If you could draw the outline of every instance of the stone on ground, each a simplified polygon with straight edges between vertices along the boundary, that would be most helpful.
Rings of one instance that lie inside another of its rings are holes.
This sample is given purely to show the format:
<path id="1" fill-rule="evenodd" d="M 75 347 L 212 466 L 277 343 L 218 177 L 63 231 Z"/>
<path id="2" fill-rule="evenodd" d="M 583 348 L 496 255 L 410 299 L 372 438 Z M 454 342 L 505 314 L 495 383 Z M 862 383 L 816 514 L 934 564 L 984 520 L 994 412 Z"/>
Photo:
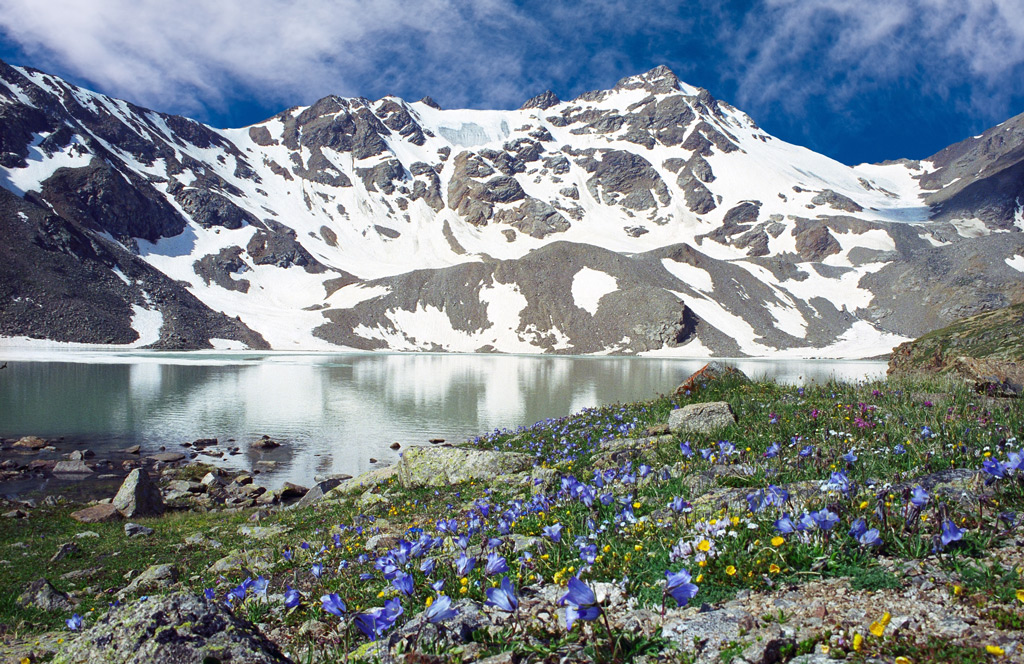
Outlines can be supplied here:
<path id="1" fill-rule="evenodd" d="M 411 488 L 433 486 L 445 486 L 472 480 L 489 480 L 523 471 L 532 467 L 536 462 L 534 457 L 526 454 L 497 452 L 450 447 L 411 447 L 406 450 L 398 466 L 398 478 L 404 488 Z"/>
<path id="2" fill-rule="evenodd" d="M 122 518 L 121 514 L 113 504 L 98 504 L 73 512 L 70 516 L 77 521 L 84 523 L 100 523 L 118 520 Z"/>
<path id="3" fill-rule="evenodd" d="M 155 531 L 151 528 L 134 523 L 129 522 L 124 525 L 124 530 L 127 537 L 135 537 L 152 535 Z"/>
<path id="4" fill-rule="evenodd" d="M 113 609 L 95 625 L 88 625 L 77 637 L 65 644 L 53 660 L 57 664 L 90 664 L 97 662 L 116 664 L 141 664 L 158 662 L 162 664 L 189 664 L 205 662 L 221 662 L 235 664 L 264 664 L 285 663 L 291 661 L 252 624 L 230 613 L 221 603 L 205 601 L 192 594 L 179 593 L 135 602 Z"/>
<path id="5" fill-rule="evenodd" d="M 672 411 L 669 418 L 669 428 L 674 433 L 684 432 L 711 433 L 736 423 L 736 418 L 728 402 L 706 402 L 688 405 Z"/>
<path id="6" fill-rule="evenodd" d="M 149 567 L 132 581 L 129 585 L 120 592 L 123 596 L 137 591 L 167 588 L 176 583 L 179 577 L 179 573 L 176 567 L 170 564 L 157 564 Z"/>
<path id="7" fill-rule="evenodd" d="M 124 480 L 112 503 L 122 515 L 128 518 L 143 516 L 153 516 L 161 514 L 164 510 L 164 504 L 159 488 L 153 483 L 144 469 L 134 469 Z"/>
<path id="8" fill-rule="evenodd" d="M 73 605 L 68 595 L 58 590 L 44 577 L 31 583 L 25 591 L 17 599 L 17 604 L 25 608 L 32 607 L 47 611 L 58 611 L 67 612 L 73 610 Z"/>

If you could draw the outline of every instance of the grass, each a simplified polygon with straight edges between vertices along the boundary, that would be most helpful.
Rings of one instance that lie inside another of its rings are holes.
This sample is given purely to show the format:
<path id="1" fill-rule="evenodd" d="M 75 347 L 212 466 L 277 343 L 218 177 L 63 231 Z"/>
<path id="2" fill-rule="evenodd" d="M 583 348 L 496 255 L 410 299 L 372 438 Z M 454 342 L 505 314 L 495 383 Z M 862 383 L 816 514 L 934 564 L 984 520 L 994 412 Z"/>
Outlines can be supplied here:
<path id="1" fill-rule="evenodd" d="M 363 510 L 355 496 L 336 498 L 310 509 L 278 511 L 259 525 L 283 527 L 285 534 L 259 542 L 238 533 L 251 512 L 179 512 L 140 522 L 157 530 L 151 537 L 127 539 L 121 523 L 84 525 L 69 519 L 70 506 L 39 507 L 28 520 L 0 523 L 0 557 L 7 561 L 0 576 L 0 623 L 7 634 L 35 634 L 61 627 L 68 616 L 19 607 L 14 600 L 24 586 L 43 575 L 82 602 L 76 610 L 92 623 L 131 579 L 151 564 L 174 562 L 181 571 L 181 586 L 198 593 L 209 587 L 220 600 L 247 577 L 262 574 L 269 582 L 269 598 L 248 597 L 234 606 L 245 617 L 288 632 L 287 648 L 301 660 L 304 653 L 338 657 L 365 641 L 350 625 L 344 629 L 318 606 L 322 593 L 339 593 L 354 614 L 398 597 L 408 618 L 419 613 L 436 594 L 429 585 L 443 579 L 445 594 L 482 602 L 501 575 L 485 576 L 482 545 L 493 537 L 511 569 L 508 576 L 517 588 L 566 583 L 571 576 L 617 585 L 640 606 L 661 610 L 666 570 L 688 569 L 699 589 L 692 603 L 719 606 L 743 591 L 770 591 L 824 577 L 845 578 L 852 590 L 882 592 L 902 588 L 903 578 L 874 562 L 880 554 L 898 561 L 925 561 L 957 581 L 964 600 L 1011 605 L 1023 583 L 1020 571 L 988 560 L 1007 538 L 1006 512 L 1024 512 L 1024 489 L 1019 473 L 985 486 L 934 486 L 924 509 L 910 503 L 915 478 L 951 469 L 978 469 L 986 459 L 1005 461 L 1023 446 L 1024 409 L 1019 402 L 988 401 L 954 384 L 940 381 L 861 384 L 823 383 L 798 388 L 729 378 L 708 384 L 696 394 L 600 408 L 514 430 L 493 432 L 470 442 L 480 448 L 533 454 L 540 470 L 556 474 L 546 491 L 513 477 L 434 488 L 405 489 L 394 479 L 372 490 L 385 500 Z M 599 661 L 609 645 L 602 628 L 594 631 L 603 640 L 585 652 L 579 627 L 568 633 L 552 622 L 536 622 L 473 637 L 488 654 L 510 650 L 540 662 L 573 656 Z M 638 451 L 628 462 L 609 463 L 600 446 L 612 440 L 640 436 L 648 427 L 666 422 L 672 409 L 690 402 L 728 400 L 738 423 L 714 434 L 675 435 Z M 894 657 L 917 646 L 913 661 L 978 661 L 976 646 L 871 638 L 863 650 L 848 655 Z M 613 630 L 612 640 L 619 657 L 660 653 L 672 661 L 685 661 L 692 654 L 658 638 Z M 229 552 L 265 550 L 270 563 L 258 571 L 240 569 L 220 575 L 208 567 Z M 438 536 L 442 544 L 425 555 L 437 564 L 430 576 L 420 571 L 421 556 L 388 552 L 401 538 L 414 543 L 422 533 Z M 746 496 L 781 485 L 795 490 L 810 481 L 815 491 L 752 511 Z M 839 522 L 834 526 L 780 534 L 779 519 L 827 512 Z M 381 568 L 389 561 L 413 576 L 413 595 L 400 595 Z M 1021 614 L 1002 607 L 986 613 L 1002 629 L 1020 629 Z M 454 564 L 461 538 L 479 561 L 473 571 L 458 574 Z M 877 546 L 865 545 L 847 533 L 858 519 L 877 531 Z M 789 646 L 789 657 L 808 652 L 829 639 L 821 634 Z M 285 611 L 280 594 L 286 585 L 303 592 L 301 607 Z M 963 530 L 961 539 L 935 549 L 946 521 Z M 47 562 L 61 544 L 76 541 L 81 551 L 53 564 Z M 848 487 L 818 492 L 817 486 L 844 472 Z M 721 510 L 709 497 L 734 492 L 736 505 Z M 981 503 L 959 502 L 958 494 L 968 490 L 988 496 Z M 721 659 L 738 656 L 749 643 L 741 640 L 721 653 Z M 303 634 L 298 627 L 312 620 L 324 623 L 324 631 Z M 560 543 L 544 537 L 545 527 L 562 525 Z M 185 544 L 195 532 L 222 544 Z M 452 642 L 433 643 L 431 650 L 454 655 Z M 538 538 L 524 550 L 517 550 L 512 539 Z M 369 552 L 367 543 L 384 537 L 385 545 Z M 324 565 L 319 580 L 310 572 L 314 564 Z M 452 520 L 455 534 L 437 529 Z M 194 469 L 185 475 L 200 478 L 207 469 Z M 99 537 L 74 538 L 86 530 Z"/>

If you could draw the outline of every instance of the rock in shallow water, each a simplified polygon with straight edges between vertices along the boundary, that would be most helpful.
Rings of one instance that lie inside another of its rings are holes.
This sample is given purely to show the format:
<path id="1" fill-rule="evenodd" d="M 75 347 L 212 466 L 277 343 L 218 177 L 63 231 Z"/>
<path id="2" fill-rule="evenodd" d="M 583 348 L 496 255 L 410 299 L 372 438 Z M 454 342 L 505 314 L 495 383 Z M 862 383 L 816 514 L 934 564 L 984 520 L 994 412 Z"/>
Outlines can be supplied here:
<path id="1" fill-rule="evenodd" d="M 58 652 L 53 662 L 63 664 L 105 662 L 116 664 L 189 664 L 203 662 L 222 662 L 234 664 L 272 664 L 290 662 L 273 643 L 264 637 L 254 625 L 235 616 L 218 603 L 208 602 L 190 594 L 179 593 L 161 597 L 154 597 L 113 609 L 95 625 L 90 626 Z"/>

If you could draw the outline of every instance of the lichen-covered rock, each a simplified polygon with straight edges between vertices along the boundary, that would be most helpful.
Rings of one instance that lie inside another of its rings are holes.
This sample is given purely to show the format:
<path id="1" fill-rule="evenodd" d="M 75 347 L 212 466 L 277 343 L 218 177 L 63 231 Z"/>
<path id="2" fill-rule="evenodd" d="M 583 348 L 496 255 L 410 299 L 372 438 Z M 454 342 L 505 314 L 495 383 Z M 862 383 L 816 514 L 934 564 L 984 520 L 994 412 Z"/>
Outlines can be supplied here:
<path id="1" fill-rule="evenodd" d="M 170 587 L 177 582 L 179 575 L 177 568 L 173 565 L 169 564 L 160 564 L 151 566 L 134 579 L 131 584 L 122 590 L 121 594 L 125 595 L 144 590 L 150 590 Z"/>
<path id="2" fill-rule="evenodd" d="M 669 418 L 669 428 L 673 433 L 686 432 L 710 433 L 726 427 L 736 423 L 736 418 L 728 402 L 705 402 L 685 406 L 672 412 Z"/>
<path id="3" fill-rule="evenodd" d="M 17 605 L 24 607 L 32 607 L 47 611 L 61 611 L 66 612 L 72 610 L 73 606 L 68 595 L 58 590 L 44 577 L 31 583 L 28 587 L 17 599 Z"/>
<path id="4" fill-rule="evenodd" d="M 163 597 L 155 597 L 113 609 L 97 623 L 66 644 L 57 654 L 53 661 L 60 664 L 92 664 L 98 662 L 114 664 L 190 664 L 204 662 L 223 662 L 233 664 L 264 664 L 290 662 L 273 643 L 264 637 L 255 626 L 230 613 L 221 603 L 204 601 L 191 594 L 178 593 Z"/>
<path id="5" fill-rule="evenodd" d="M 534 457 L 525 454 L 496 452 L 450 447 L 413 447 L 406 450 L 398 467 L 398 477 L 404 488 L 431 486 L 444 486 L 472 480 L 484 480 L 512 474 L 530 468 L 535 462 Z"/>
<path id="6" fill-rule="evenodd" d="M 328 499 L 336 499 L 346 495 L 357 493 L 361 493 L 368 489 L 379 485 L 389 480 L 397 474 L 397 466 L 388 466 L 369 471 L 358 476 L 344 481 L 334 488 L 330 490 L 325 497 Z"/>
<path id="7" fill-rule="evenodd" d="M 269 548 L 244 551 L 234 551 L 214 563 L 209 567 L 208 572 L 215 574 L 225 574 L 242 570 L 243 568 L 257 574 L 268 569 L 273 563 L 273 553 Z"/>
<path id="8" fill-rule="evenodd" d="M 164 510 L 164 504 L 159 488 L 151 480 L 145 470 L 140 468 L 131 471 L 125 479 L 112 502 L 113 506 L 124 516 L 130 518 L 144 516 L 153 516 L 161 514 Z"/>

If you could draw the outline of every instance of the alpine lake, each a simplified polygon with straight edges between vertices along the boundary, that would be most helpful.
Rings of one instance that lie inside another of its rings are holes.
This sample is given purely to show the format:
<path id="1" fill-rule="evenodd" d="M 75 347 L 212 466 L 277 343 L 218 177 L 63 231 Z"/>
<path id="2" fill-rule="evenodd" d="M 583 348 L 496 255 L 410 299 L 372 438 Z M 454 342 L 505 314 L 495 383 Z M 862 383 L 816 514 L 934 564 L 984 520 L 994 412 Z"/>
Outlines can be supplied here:
<path id="1" fill-rule="evenodd" d="M 195 458 L 231 470 L 258 471 L 258 483 L 274 488 L 286 481 L 309 486 L 317 475 L 355 474 L 396 462 L 403 448 L 440 440 L 455 444 L 498 429 L 514 429 L 590 407 L 649 399 L 671 391 L 709 360 L 612 357 L 376 353 L 342 354 L 293 353 L 0 350 L 0 361 L 8 364 L 0 373 L 0 436 L 9 440 L 31 435 L 55 442 L 59 454 L 88 449 L 98 456 L 138 444 L 143 455 L 164 451 L 197 454 L 184 444 L 201 438 L 218 439 Z M 722 359 L 754 378 L 766 378 L 789 384 L 874 380 L 884 376 L 887 362 L 875 360 Z M 267 435 L 281 446 L 258 450 L 250 445 Z M 0 485 L 0 494 L 20 493 L 29 487 Z"/>

